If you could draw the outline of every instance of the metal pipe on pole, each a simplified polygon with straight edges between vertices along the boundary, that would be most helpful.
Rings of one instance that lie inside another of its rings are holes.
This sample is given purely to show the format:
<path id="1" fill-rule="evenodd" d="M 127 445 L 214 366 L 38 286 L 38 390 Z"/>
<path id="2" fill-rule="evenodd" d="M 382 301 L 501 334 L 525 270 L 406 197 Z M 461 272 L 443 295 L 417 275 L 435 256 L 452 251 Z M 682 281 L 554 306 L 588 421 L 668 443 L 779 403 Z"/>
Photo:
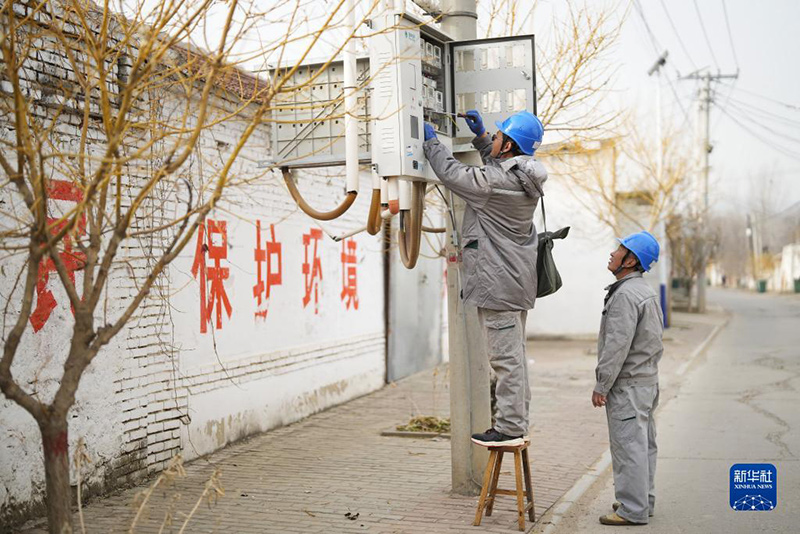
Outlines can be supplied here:
<path id="1" fill-rule="evenodd" d="M 668 282 L 670 270 L 666 231 L 666 222 L 662 217 L 658 217 L 656 234 L 661 245 L 661 256 L 658 263 L 659 277 L 659 292 L 663 318 L 663 325 L 666 329 L 669 325 Z M 663 177 L 663 139 L 662 116 L 661 87 L 661 69 L 666 63 L 669 52 L 665 50 L 648 71 L 649 77 L 656 73 L 656 136 L 657 158 L 657 182 L 661 185 Z"/>
<path id="2" fill-rule="evenodd" d="M 451 465 L 452 491 L 457 494 L 474 495 L 479 492 L 482 473 L 488 460 L 488 451 L 470 443 L 471 434 L 486 430 L 491 424 L 488 359 L 476 307 L 465 303 L 461 298 L 461 288 L 459 272 L 461 257 L 457 232 L 464 214 L 465 203 L 450 193 L 450 205 L 455 221 L 447 217 L 447 234 L 453 236 L 447 246 L 448 329 L 449 333 L 451 444 Z M 475 0 L 441 0 L 442 30 L 456 40 L 474 39 L 477 35 L 477 6 Z M 463 163 L 480 164 L 475 151 L 456 155 Z"/>
<path id="3" fill-rule="evenodd" d="M 345 27 L 346 36 L 348 40 L 344 50 L 344 85 L 343 89 L 345 109 L 345 144 L 346 184 L 347 192 L 357 192 L 359 183 L 358 131 L 357 108 L 357 88 L 355 28 L 355 8 L 356 0 L 347 0 L 346 8 L 347 12 Z"/>
<path id="4" fill-rule="evenodd" d="M 708 210 L 709 204 L 708 187 L 710 168 L 709 164 L 711 147 L 710 142 L 710 109 L 712 100 L 710 84 L 711 80 L 710 76 L 707 72 L 704 78 L 704 84 L 701 89 L 700 108 L 702 128 L 701 132 L 703 140 L 701 147 L 701 154 L 702 182 L 701 188 L 702 202 L 700 218 L 702 224 L 708 224 Z M 699 270 L 697 284 L 697 311 L 704 314 L 706 310 L 706 284 L 707 250 L 704 240 L 701 244 L 701 254 L 702 266 Z"/>

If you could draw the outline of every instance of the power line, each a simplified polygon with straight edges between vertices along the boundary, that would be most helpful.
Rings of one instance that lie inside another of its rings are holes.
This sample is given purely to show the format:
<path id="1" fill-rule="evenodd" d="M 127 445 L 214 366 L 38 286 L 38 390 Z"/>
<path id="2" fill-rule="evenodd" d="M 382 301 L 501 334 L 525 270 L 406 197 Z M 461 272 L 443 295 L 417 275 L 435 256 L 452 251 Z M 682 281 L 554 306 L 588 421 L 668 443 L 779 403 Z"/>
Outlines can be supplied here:
<path id="1" fill-rule="evenodd" d="M 728 16 L 726 5 L 726 1 L 722 0 L 722 3 L 725 20 L 729 38 L 732 51 L 737 71 L 739 70 L 739 64 L 738 59 L 735 48 Z"/>
<path id="2" fill-rule="evenodd" d="M 740 91 L 753 96 L 767 100 L 785 107 L 792 110 L 796 111 L 800 111 L 800 106 L 795 105 L 783 102 L 775 99 L 752 91 L 746 90 L 740 87 L 735 87 L 736 90 Z M 733 85 L 730 86 L 733 87 Z"/>
<path id="3" fill-rule="evenodd" d="M 746 102 L 732 97 L 728 100 L 733 102 L 738 106 L 744 107 L 747 111 L 747 113 L 753 113 L 760 114 L 769 120 L 772 120 L 776 122 L 782 123 L 787 126 L 800 128 L 800 120 L 796 120 L 776 114 L 755 105 L 750 102 Z"/>
<path id="4" fill-rule="evenodd" d="M 735 123 L 748 133 L 748 134 L 762 142 L 764 144 L 790 158 L 800 161 L 800 153 L 793 152 L 793 151 L 766 139 L 755 133 L 752 129 L 745 125 L 732 115 L 722 108 L 720 111 L 730 118 Z"/>
<path id="5" fill-rule="evenodd" d="M 791 136 L 786 134 L 782 132 L 777 131 L 770 127 L 760 122 L 754 118 L 751 113 L 749 117 L 749 122 L 754 125 L 759 127 L 764 130 L 782 139 L 787 141 L 791 141 L 796 143 L 800 143 L 800 138 Z M 739 112 L 741 114 L 747 114 L 747 110 L 743 109 L 736 105 L 732 105 L 735 111 Z"/>
<path id="6" fill-rule="evenodd" d="M 734 90 L 735 86 L 731 85 L 726 87 L 728 88 L 728 92 L 726 97 L 725 102 L 722 106 L 723 108 L 727 108 L 731 100 Z M 712 133 L 715 133 L 720 123 L 722 117 L 719 114 L 716 118 L 712 127 Z M 734 84 L 738 81 L 739 80 L 734 80 Z"/>
<path id="7" fill-rule="evenodd" d="M 715 65 L 719 70 L 719 64 L 716 58 L 707 33 L 700 10 L 697 1 L 698 0 L 694 0 L 694 4 L 703 34 L 708 47 Z"/>
<path id="8" fill-rule="evenodd" d="M 672 80 L 670 79 L 668 75 L 665 75 L 665 79 L 666 79 L 677 102 L 684 116 L 684 124 L 690 120 L 689 114 L 683 103 L 680 98 L 674 85 Z"/>
<path id="9" fill-rule="evenodd" d="M 663 51 L 644 14 L 643 9 L 639 0 L 633 0 L 633 3 L 643 23 L 650 38 L 650 41 L 657 55 L 661 55 Z M 678 94 L 671 79 L 667 75 L 665 77 L 670 87 L 674 97 L 684 115 L 685 122 L 689 120 L 689 115 Z"/>
<path id="10" fill-rule="evenodd" d="M 641 19 L 644 24 L 652 45 L 656 54 L 658 55 L 662 53 L 662 48 L 660 44 L 656 38 L 644 14 L 643 9 L 641 5 L 639 0 L 633 0 L 634 5 Z"/>
<path id="11" fill-rule="evenodd" d="M 784 215 L 789 216 L 793 215 L 791 212 L 795 210 L 795 208 L 800 208 L 800 201 L 798 201 L 777 212 L 770 215 L 766 215 L 759 218 L 759 222 L 762 224 L 767 221 L 784 216 Z"/>
<path id="12" fill-rule="evenodd" d="M 681 37 L 673 20 L 669 11 L 666 6 L 664 0 L 660 0 L 663 8 L 666 14 L 673 31 L 675 34 L 684 53 L 691 63 L 694 70 L 697 70 L 697 67 Z"/>
<path id="13" fill-rule="evenodd" d="M 738 56 L 737 56 L 727 11 L 726 0 L 721 0 L 728 34 L 731 48 L 736 68 L 736 72 L 739 73 L 739 67 Z M 730 102 L 735 88 L 738 83 L 738 75 L 733 81 L 730 87 L 724 106 L 727 106 Z M 718 126 L 720 117 L 719 116 L 714 125 L 714 130 Z"/>

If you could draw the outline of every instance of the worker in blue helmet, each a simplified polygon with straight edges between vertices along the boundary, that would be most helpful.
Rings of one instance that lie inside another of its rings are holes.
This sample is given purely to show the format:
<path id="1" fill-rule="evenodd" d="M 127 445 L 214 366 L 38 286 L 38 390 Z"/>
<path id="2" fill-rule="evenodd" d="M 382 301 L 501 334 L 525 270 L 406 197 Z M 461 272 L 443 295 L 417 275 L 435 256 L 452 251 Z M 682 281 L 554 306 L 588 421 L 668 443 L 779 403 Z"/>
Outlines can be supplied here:
<path id="1" fill-rule="evenodd" d="M 537 148 L 541 145 L 544 131 L 542 124 L 536 116 L 529 112 L 525 111 L 520 112 L 511 116 L 504 121 L 496 121 L 495 124 L 504 137 L 513 141 L 522 153 L 532 156 Z M 470 115 L 471 112 L 466 114 L 466 121 L 475 120 Z"/>
<path id="2" fill-rule="evenodd" d="M 537 291 L 537 275 L 536 271 L 538 236 L 532 219 L 547 176 L 544 166 L 532 157 L 542 140 L 543 128 L 538 119 L 529 112 L 517 113 L 498 125 L 500 129 L 493 137 L 487 133 L 480 114 L 472 109 L 463 116 L 474 135 L 473 146 L 480 152 L 483 166 L 466 165 L 455 159 L 449 149 L 439 142 L 432 126 L 425 123 L 424 150 L 432 169 L 444 185 L 467 202 L 461 229 L 462 243 L 462 298 L 477 307 L 479 320 L 483 328 L 489 362 L 494 372 L 493 379 L 496 403 L 493 408 L 494 420 L 492 429 L 472 435 L 474 443 L 485 446 L 515 445 L 523 443 L 529 427 L 530 386 L 528 380 L 528 365 L 525 353 L 525 328 L 527 311 L 533 308 Z"/>
<path id="3" fill-rule="evenodd" d="M 663 352 L 663 318 L 658 295 L 643 278 L 643 273 L 650 270 L 654 262 L 658 261 L 660 249 L 658 242 L 649 232 L 642 231 L 620 239 L 618 246 L 611 255 L 607 267 L 617 280 L 607 288 L 598 341 L 598 361 L 595 373 L 596 382 L 592 396 L 592 405 L 606 408 L 616 501 L 612 504 L 613 512 L 600 517 L 600 523 L 608 525 L 646 524 L 653 514 L 655 502 L 654 486 L 657 452 L 654 412 L 659 400 L 658 364 Z"/>

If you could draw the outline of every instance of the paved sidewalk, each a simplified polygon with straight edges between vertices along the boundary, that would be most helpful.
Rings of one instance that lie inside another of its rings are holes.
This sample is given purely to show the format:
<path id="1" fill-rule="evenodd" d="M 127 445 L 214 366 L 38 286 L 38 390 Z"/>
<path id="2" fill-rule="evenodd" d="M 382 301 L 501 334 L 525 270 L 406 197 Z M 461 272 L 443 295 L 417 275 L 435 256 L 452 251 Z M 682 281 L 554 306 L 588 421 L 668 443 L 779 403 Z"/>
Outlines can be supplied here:
<path id="1" fill-rule="evenodd" d="M 492 517 L 484 517 L 481 527 L 471 527 L 478 497 L 450 495 L 450 442 L 446 439 L 415 439 L 380 436 L 381 432 L 417 414 L 448 416 L 447 366 L 423 372 L 374 393 L 310 417 L 298 423 L 250 438 L 186 466 L 186 476 L 178 478 L 170 489 L 154 491 L 135 532 L 157 532 L 171 510 L 172 525 L 163 532 L 178 532 L 216 468 L 226 493 L 209 506 L 205 502 L 197 508 L 186 532 L 368 533 L 513 532 L 517 528 L 514 498 L 499 498 Z M 608 446 L 604 412 L 593 409 L 589 400 L 594 382 L 595 341 L 529 341 L 533 398 L 531 408 L 531 464 L 538 520 L 588 469 Z M 718 314 L 706 317 L 675 314 L 674 327 L 665 334 L 666 353 L 661 367 L 668 388 L 670 377 L 719 322 Z M 127 532 L 136 512 L 135 497 L 146 485 L 93 501 L 83 509 L 87 532 Z M 513 474 L 507 467 L 502 473 L 500 487 L 513 487 Z M 24 532 L 42 533 L 42 522 Z"/>

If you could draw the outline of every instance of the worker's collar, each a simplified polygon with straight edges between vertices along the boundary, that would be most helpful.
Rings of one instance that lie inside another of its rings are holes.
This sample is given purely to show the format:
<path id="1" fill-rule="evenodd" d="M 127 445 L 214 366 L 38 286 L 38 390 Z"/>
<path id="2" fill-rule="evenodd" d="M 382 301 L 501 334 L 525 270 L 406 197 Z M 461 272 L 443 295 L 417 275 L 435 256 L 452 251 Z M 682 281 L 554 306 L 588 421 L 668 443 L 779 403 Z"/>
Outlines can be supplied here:
<path id="1" fill-rule="evenodd" d="M 606 287 L 605 290 L 609 292 L 609 296 L 624 282 L 630 279 L 635 278 L 642 278 L 644 274 L 640 271 L 635 271 L 628 274 Z"/>

